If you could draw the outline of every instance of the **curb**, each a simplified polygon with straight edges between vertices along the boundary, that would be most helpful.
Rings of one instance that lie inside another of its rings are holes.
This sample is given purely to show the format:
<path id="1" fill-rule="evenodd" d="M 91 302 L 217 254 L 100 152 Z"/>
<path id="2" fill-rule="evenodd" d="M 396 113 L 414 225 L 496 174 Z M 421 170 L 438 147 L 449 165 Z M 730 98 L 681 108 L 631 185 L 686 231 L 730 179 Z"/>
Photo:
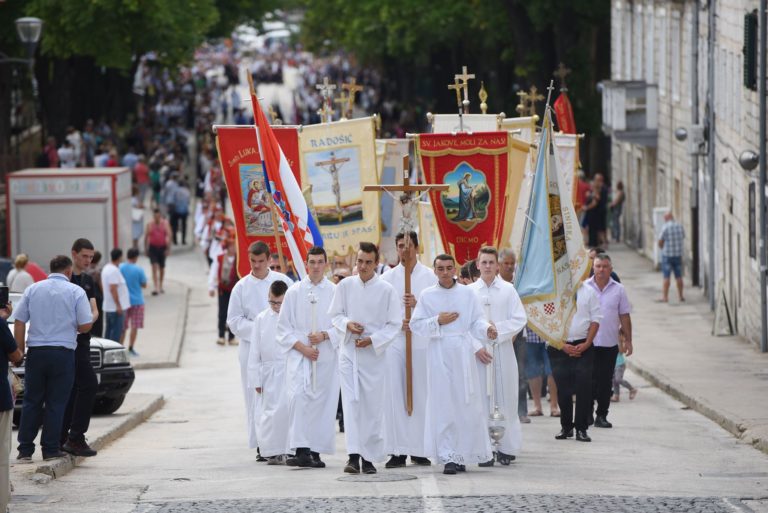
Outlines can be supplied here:
<path id="1" fill-rule="evenodd" d="M 143 407 L 133 412 L 104 434 L 89 443 L 95 450 L 101 450 L 110 443 L 121 437 L 142 423 L 164 406 L 165 402 L 163 395 L 158 395 Z M 37 466 L 31 475 L 42 474 L 49 476 L 53 479 L 59 478 L 65 475 L 76 466 L 85 458 L 68 455 L 67 457 L 57 459 L 50 462 L 45 462 Z"/>
<path id="2" fill-rule="evenodd" d="M 705 416 L 739 439 L 745 441 L 757 449 L 768 454 L 768 440 L 761 435 L 751 435 L 747 426 L 732 419 L 709 405 L 702 399 L 697 398 L 685 392 L 682 387 L 673 383 L 668 377 L 658 372 L 652 371 L 634 361 L 627 360 L 627 366 L 634 372 L 641 376 L 653 385 L 693 410 Z"/>
<path id="3" fill-rule="evenodd" d="M 177 321 L 175 327 L 174 336 L 171 347 L 171 354 L 176 354 L 171 361 L 163 362 L 139 362 L 133 363 L 134 370 L 151 369 L 175 368 L 179 367 L 179 365 L 186 329 L 189 307 L 189 301 L 191 290 L 188 286 L 181 284 L 184 289 L 183 298 L 179 311 L 176 317 Z"/>

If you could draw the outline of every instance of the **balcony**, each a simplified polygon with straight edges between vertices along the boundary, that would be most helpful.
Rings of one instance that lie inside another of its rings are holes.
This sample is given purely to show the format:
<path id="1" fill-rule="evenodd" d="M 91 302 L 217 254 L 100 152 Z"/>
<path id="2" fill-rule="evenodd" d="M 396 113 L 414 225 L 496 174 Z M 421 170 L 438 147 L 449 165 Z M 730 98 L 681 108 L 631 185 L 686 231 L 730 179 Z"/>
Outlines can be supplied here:
<path id="1" fill-rule="evenodd" d="M 658 90 L 656 85 L 638 81 L 604 81 L 600 83 L 602 94 L 602 118 L 603 132 L 618 141 L 650 147 L 657 147 L 657 128 Z"/>

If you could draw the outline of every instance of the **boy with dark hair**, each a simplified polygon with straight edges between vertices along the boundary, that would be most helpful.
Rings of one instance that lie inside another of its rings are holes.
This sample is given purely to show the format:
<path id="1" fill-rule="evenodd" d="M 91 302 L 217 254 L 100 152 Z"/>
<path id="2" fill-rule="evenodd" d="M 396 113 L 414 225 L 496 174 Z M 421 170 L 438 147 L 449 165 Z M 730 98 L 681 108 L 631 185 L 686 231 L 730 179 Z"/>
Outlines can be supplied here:
<path id="1" fill-rule="evenodd" d="M 139 354 L 134 350 L 138 329 L 142 329 L 144 324 L 144 312 L 145 304 L 142 289 L 147 288 L 147 278 L 143 269 L 136 264 L 139 254 L 138 249 L 132 248 L 127 251 L 127 262 L 120 264 L 120 271 L 125 279 L 129 294 L 130 308 L 126 311 L 124 329 L 119 342 L 124 345 L 125 334 L 130 328 L 129 347 L 129 353 L 136 358 Z"/>

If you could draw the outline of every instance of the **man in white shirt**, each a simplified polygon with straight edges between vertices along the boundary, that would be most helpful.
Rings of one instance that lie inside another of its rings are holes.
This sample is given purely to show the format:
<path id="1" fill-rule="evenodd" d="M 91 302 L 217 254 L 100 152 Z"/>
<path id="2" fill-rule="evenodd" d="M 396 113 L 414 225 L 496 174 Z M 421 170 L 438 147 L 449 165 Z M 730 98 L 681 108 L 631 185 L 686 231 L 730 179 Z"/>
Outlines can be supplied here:
<path id="1" fill-rule="evenodd" d="M 118 247 L 110 251 L 110 262 L 105 265 L 101 273 L 101 283 L 104 296 L 102 310 L 105 314 L 105 331 L 104 338 L 119 342 L 124 328 L 125 314 L 130 307 L 130 297 L 125 279 L 119 268 L 124 252 Z"/>
<path id="2" fill-rule="evenodd" d="M 491 356 L 478 340 L 487 337 L 495 341 L 497 334 L 496 328 L 486 321 L 476 295 L 466 286 L 456 283 L 455 274 L 455 261 L 452 256 L 443 254 L 436 257 L 433 267 L 439 283 L 424 290 L 420 297 L 409 325 L 414 334 L 429 338 L 427 358 L 428 363 L 427 418 L 425 445 L 429 456 L 436 457 L 439 463 L 444 464 L 444 474 L 452 475 L 466 470 L 466 464 L 486 462 L 493 457 L 474 359 L 478 358 L 485 363 L 491 363 Z"/>
<path id="3" fill-rule="evenodd" d="M 399 299 L 393 287 L 374 273 L 379 257 L 378 248 L 372 243 L 360 242 L 357 257 L 357 275 L 347 278 L 337 285 L 328 315 L 332 317 L 334 326 L 343 340 L 339 365 L 341 381 L 346 443 L 349 457 L 344 472 L 356 474 L 361 472 L 360 458 L 362 461 L 362 473 L 373 474 L 377 472 L 372 462 L 385 460 L 386 456 L 386 442 L 385 438 L 386 422 L 385 410 L 387 381 L 386 376 L 386 350 L 402 328 Z"/>
<path id="4" fill-rule="evenodd" d="M 431 465 L 431 461 L 425 457 L 424 438 L 426 415 L 427 363 L 427 350 L 428 338 L 412 335 L 413 412 L 409 417 L 405 407 L 406 389 L 406 375 L 405 332 L 409 329 L 405 319 L 405 306 L 415 307 L 419 296 L 423 290 L 436 284 L 437 278 L 432 270 L 418 262 L 419 243 L 417 234 L 411 230 L 407 235 L 403 232 L 397 234 L 395 241 L 400 263 L 395 267 L 382 275 L 382 279 L 392 285 L 401 299 L 401 309 L 402 329 L 387 351 L 388 385 L 387 402 L 387 452 L 393 456 L 386 464 L 386 468 L 397 468 L 406 466 L 406 456 L 411 454 L 411 463 L 418 465 Z M 410 294 L 405 294 L 405 273 L 406 265 L 410 272 L 411 290 Z"/>
<path id="5" fill-rule="evenodd" d="M 499 269 L 498 253 L 495 248 L 486 246 L 480 249 L 477 259 L 477 264 L 481 274 L 481 279 L 467 286 L 474 291 L 483 306 L 486 319 L 497 329 L 498 337 L 495 342 L 496 348 L 494 352 L 489 341 L 484 338 L 481 342 L 488 351 L 495 355 L 489 366 L 477 359 L 479 382 L 487 419 L 490 423 L 491 404 L 497 406 L 506 419 L 506 428 L 496 455 L 496 460 L 503 465 L 509 465 L 520 451 L 522 443 L 522 432 L 518 412 L 518 367 L 513 342 L 516 336 L 526 325 L 527 317 L 522 303 L 514 286 L 498 275 Z M 479 466 L 493 466 L 494 460 L 492 459 Z"/>
<path id="6" fill-rule="evenodd" d="M 324 468 L 325 464 L 320 458 L 320 454 L 335 454 L 335 422 L 340 388 L 338 370 L 338 349 L 340 338 L 327 314 L 336 286 L 323 276 L 327 265 L 327 256 L 322 247 L 314 247 L 309 250 L 306 263 L 307 275 L 301 281 L 292 285 L 286 294 L 280 313 L 278 325 L 278 341 L 287 352 L 286 379 L 286 388 L 289 406 L 288 449 L 295 450 L 296 458 L 288 458 L 287 464 L 291 466 Z"/>
<path id="7" fill-rule="evenodd" d="M 256 317 L 268 307 L 268 293 L 270 285 L 275 281 L 280 280 L 290 286 L 292 282 L 287 276 L 270 270 L 268 266 L 270 248 L 265 242 L 257 241 L 250 245 L 248 254 L 251 271 L 248 275 L 240 279 L 232 290 L 227 313 L 227 324 L 234 335 L 240 339 L 239 350 L 239 360 L 242 386 L 246 409 L 246 418 L 249 443 L 249 448 L 258 448 L 254 414 L 255 403 L 257 399 L 255 390 L 248 386 L 248 359 L 250 351 L 250 342 Z M 258 455 L 258 461 L 267 461 Z"/>
<path id="8" fill-rule="evenodd" d="M 562 351 L 550 346 L 548 352 L 557 389 L 560 412 L 561 431 L 554 437 L 559 440 L 573 437 L 575 427 L 577 441 L 590 442 L 591 438 L 586 434 L 592 413 L 592 379 L 594 356 L 593 343 L 602 319 L 600 301 L 592 288 L 582 283 L 576 294 L 576 310 Z M 576 394 L 575 416 L 572 396 Z"/>

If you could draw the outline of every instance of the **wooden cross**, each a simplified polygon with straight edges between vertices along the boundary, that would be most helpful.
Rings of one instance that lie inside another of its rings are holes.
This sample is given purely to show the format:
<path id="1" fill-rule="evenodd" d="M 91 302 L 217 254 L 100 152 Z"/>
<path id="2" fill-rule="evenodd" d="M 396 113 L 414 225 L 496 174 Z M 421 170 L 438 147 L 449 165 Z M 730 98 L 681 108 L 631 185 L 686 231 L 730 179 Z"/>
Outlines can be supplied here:
<path id="1" fill-rule="evenodd" d="M 462 106 L 461 94 L 462 86 L 460 83 L 458 78 L 454 78 L 454 84 L 450 84 L 447 86 L 449 90 L 455 90 L 457 102 L 457 106 L 461 112 Z"/>
<path id="2" fill-rule="evenodd" d="M 338 104 L 340 113 L 342 119 L 348 119 L 351 117 L 350 98 L 343 91 L 338 98 L 334 100 L 334 103 Z"/>
<path id="3" fill-rule="evenodd" d="M 532 116 L 536 114 L 536 103 L 544 100 L 546 98 L 541 94 L 539 94 L 536 86 L 532 85 L 528 93 L 527 100 L 529 104 L 529 115 Z"/>
<path id="4" fill-rule="evenodd" d="M 570 74 L 572 70 L 567 68 L 561 61 L 558 66 L 553 75 L 560 80 L 561 84 L 560 91 L 565 92 L 567 91 L 566 80 L 566 76 Z"/>
<path id="5" fill-rule="evenodd" d="M 527 112 L 528 94 L 526 91 L 520 91 L 516 93 L 520 98 L 518 105 L 515 107 L 516 113 L 517 111 L 520 117 L 525 116 Z"/>
<path id="6" fill-rule="evenodd" d="M 338 87 L 334 84 L 330 84 L 328 76 L 325 76 L 322 84 L 316 84 L 316 89 L 319 90 L 324 100 L 323 113 L 320 117 L 327 117 L 330 112 L 331 117 L 333 112 L 332 107 L 332 101 L 333 91 Z M 327 118 L 322 120 L 330 122 L 332 118 Z"/>
<path id="7" fill-rule="evenodd" d="M 463 104 L 464 108 L 464 113 L 469 113 L 469 102 L 468 85 L 468 81 L 475 78 L 475 74 L 469 74 L 468 71 L 467 66 L 462 66 L 462 74 L 456 74 L 454 78 L 462 81 L 463 96 L 464 96 Z"/>
<path id="8" fill-rule="evenodd" d="M 348 108 L 349 116 L 351 119 L 355 101 L 356 93 L 364 91 L 364 86 L 356 84 L 356 78 L 350 76 L 349 83 L 342 84 L 342 89 L 349 93 L 349 103 Z"/>
<path id="9" fill-rule="evenodd" d="M 409 158 L 407 154 L 403 158 L 403 185 L 365 185 L 362 190 L 368 192 L 374 191 L 400 192 L 406 196 L 405 201 L 415 201 L 414 193 L 423 193 L 431 190 L 446 191 L 450 188 L 448 184 L 433 184 L 411 185 L 409 177 Z M 408 329 L 405 333 L 406 349 L 406 402 L 405 406 L 408 416 L 412 415 L 413 409 L 412 343 L 412 333 Z M 411 294 L 411 275 L 414 263 L 409 262 L 402 262 L 405 272 L 405 294 Z M 409 234 L 405 233 L 406 254 L 411 256 L 411 239 Z M 405 320 L 410 322 L 411 314 L 411 308 L 406 304 L 405 309 Z M 403 223 L 404 228 L 409 223 Z"/>
<path id="10" fill-rule="evenodd" d="M 327 166 L 327 171 L 330 172 L 332 179 L 332 191 L 336 200 L 336 207 L 338 222 L 341 222 L 343 218 L 343 210 L 341 204 L 341 196 L 339 174 L 340 165 L 350 161 L 350 158 L 336 158 L 334 153 L 332 151 L 330 160 L 318 162 L 315 164 L 325 169 Z"/>

